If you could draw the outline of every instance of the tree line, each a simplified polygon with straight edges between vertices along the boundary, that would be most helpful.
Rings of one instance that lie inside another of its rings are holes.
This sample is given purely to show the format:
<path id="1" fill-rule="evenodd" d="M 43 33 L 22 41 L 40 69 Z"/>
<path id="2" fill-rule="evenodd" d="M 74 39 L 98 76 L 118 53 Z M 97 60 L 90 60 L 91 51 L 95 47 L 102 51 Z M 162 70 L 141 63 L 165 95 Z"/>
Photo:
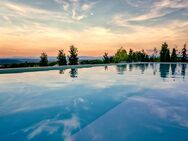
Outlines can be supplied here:
<path id="1" fill-rule="evenodd" d="M 57 57 L 57 64 L 60 66 L 69 64 L 70 65 L 77 65 L 78 63 L 78 49 L 72 45 L 73 46 L 70 46 L 69 54 L 67 57 L 66 55 L 64 51 L 65 50 L 59 50 Z M 40 61 L 40 66 L 48 66 L 48 56 L 47 54 L 43 52 L 42 54 L 41 52 Z M 68 61 L 67 63 L 67 59 L 68 57 Z"/>
<path id="2" fill-rule="evenodd" d="M 108 56 L 108 54 L 106 51 L 103 56 L 104 63 L 112 63 L 129 62 L 187 62 L 187 55 L 186 44 L 184 44 L 184 46 L 182 50 L 181 51 L 181 57 L 178 57 L 177 51 L 176 48 L 173 48 L 171 53 L 167 43 L 166 42 L 162 44 L 161 49 L 158 57 L 158 52 L 156 48 L 154 48 L 153 53 L 153 55 L 149 57 L 149 56 L 144 50 L 138 51 L 133 51 L 131 48 L 127 54 L 127 51 L 122 47 L 119 49 L 117 51 L 114 56 Z"/>
<path id="3" fill-rule="evenodd" d="M 65 65 L 69 65 L 88 64 L 101 64 L 127 62 L 188 62 L 187 58 L 187 54 L 186 45 L 185 43 L 181 51 L 181 56 L 177 56 L 179 55 L 177 52 L 176 48 L 173 48 L 171 52 L 170 51 L 168 44 L 166 42 L 162 44 L 160 51 L 159 51 L 155 48 L 154 47 L 153 54 L 149 56 L 144 50 L 138 51 L 134 51 L 131 49 L 127 52 L 123 47 L 119 48 L 113 56 L 109 56 L 107 52 L 105 52 L 101 59 L 91 60 L 79 60 L 78 55 L 78 50 L 74 45 L 70 46 L 69 53 L 67 57 L 63 49 L 58 51 L 57 57 L 57 61 L 55 62 L 51 62 L 48 60 L 48 56 L 45 52 L 41 53 L 40 58 L 40 62 L 38 63 L 34 63 L 28 62 L 16 64 L 9 64 L 1 65 L 0 67 L 3 68 L 7 68 L 26 67 L 47 66 L 53 66 L 57 64 L 60 66 Z"/>
<path id="4" fill-rule="evenodd" d="M 177 55 L 177 51 L 174 47 L 172 50 L 171 55 L 170 52 L 170 48 L 169 50 L 168 45 L 167 43 L 163 43 L 161 48 L 160 55 L 160 61 L 163 62 L 175 62 L 180 61 L 185 62 L 187 61 L 187 57 L 186 50 L 187 52 L 186 48 L 186 44 L 185 43 L 181 53 L 181 57 L 179 61 L 178 59 L 179 59 Z"/>
<path id="5" fill-rule="evenodd" d="M 140 51 L 135 51 L 135 52 L 131 49 L 130 49 L 128 54 L 127 51 L 122 47 L 119 49 L 118 49 L 114 56 L 109 57 L 108 54 L 109 53 L 104 53 L 103 57 L 104 63 L 113 63 L 128 62 L 147 62 L 149 61 L 149 57 L 144 50 Z"/>
<path id="6" fill-rule="evenodd" d="M 178 57 L 177 51 L 174 47 L 172 50 L 172 52 L 171 53 L 167 43 L 166 42 L 162 44 L 161 49 L 158 57 L 158 52 L 156 48 L 154 48 L 153 53 L 153 55 L 149 57 L 149 56 L 144 50 L 138 51 L 133 51 L 131 48 L 128 53 L 123 47 L 119 48 L 113 56 L 109 56 L 107 52 L 104 53 L 103 58 L 102 60 L 84 60 L 79 62 L 78 53 L 78 49 L 72 45 L 69 50 L 69 54 L 67 57 L 66 55 L 64 51 L 65 50 L 59 50 L 57 57 L 57 63 L 59 66 L 66 65 L 78 65 L 78 63 L 83 64 L 96 64 L 111 63 L 130 62 L 178 62 L 176 61 L 186 62 L 187 60 L 187 56 L 186 51 L 187 53 L 186 47 L 186 43 L 184 46 L 181 53 L 181 58 Z M 42 53 L 40 57 L 40 66 L 48 66 L 48 57 L 46 53 Z M 68 57 L 68 62 L 67 60 Z"/>

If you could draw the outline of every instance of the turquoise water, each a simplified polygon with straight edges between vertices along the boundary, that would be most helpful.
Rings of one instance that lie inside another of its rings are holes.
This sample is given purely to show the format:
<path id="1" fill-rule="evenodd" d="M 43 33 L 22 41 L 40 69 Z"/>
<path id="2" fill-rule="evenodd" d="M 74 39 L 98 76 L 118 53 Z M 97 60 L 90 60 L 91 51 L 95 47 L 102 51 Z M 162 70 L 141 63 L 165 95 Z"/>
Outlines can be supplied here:
<path id="1" fill-rule="evenodd" d="M 58 70 L 20 73 L 0 74 L 0 141 L 66 141 L 160 141 L 188 141 L 188 69 L 186 64 L 126 64 L 128 65 L 110 66 L 74 69 Z"/>

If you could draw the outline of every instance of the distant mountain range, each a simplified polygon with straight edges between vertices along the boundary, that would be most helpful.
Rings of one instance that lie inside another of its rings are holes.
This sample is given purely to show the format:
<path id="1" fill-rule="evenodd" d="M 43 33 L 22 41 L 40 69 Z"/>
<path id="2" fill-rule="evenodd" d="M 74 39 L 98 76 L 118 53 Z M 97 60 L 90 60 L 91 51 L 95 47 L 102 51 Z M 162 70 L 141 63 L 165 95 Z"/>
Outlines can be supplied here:
<path id="1" fill-rule="evenodd" d="M 40 58 L 38 57 L 13 57 L 11 58 L 0 58 L 0 65 L 7 64 L 17 64 L 27 62 L 32 63 L 36 63 L 40 61 Z M 79 60 L 91 60 L 102 59 L 102 57 L 98 57 L 86 56 L 79 56 Z M 56 57 L 48 57 L 49 62 L 52 62 L 57 61 Z"/>

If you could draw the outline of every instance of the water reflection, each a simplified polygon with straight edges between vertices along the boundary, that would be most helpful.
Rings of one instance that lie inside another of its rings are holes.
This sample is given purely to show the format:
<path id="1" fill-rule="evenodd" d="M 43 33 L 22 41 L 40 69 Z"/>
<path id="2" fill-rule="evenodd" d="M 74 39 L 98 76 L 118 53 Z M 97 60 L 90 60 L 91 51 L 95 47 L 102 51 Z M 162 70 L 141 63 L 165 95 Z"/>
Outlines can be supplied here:
<path id="1" fill-rule="evenodd" d="M 132 72 L 133 71 L 140 70 L 142 75 L 148 69 L 153 71 L 153 75 L 157 75 L 157 72 L 159 72 L 160 77 L 164 79 L 170 76 L 173 78 L 176 78 L 176 75 L 180 75 L 184 78 L 186 74 L 186 70 L 187 66 L 186 64 L 178 64 L 180 65 L 174 64 L 161 64 L 153 63 L 149 64 L 131 64 L 117 65 L 116 68 L 117 74 L 123 75 L 126 71 Z M 69 73 L 71 78 L 77 78 L 78 76 L 78 69 L 74 68 L 75 69 L 70 69 Z M 107 71 L 111 68 L 108 66 L 104 66 L 104 70 Z M 59 74 L 65 74 L 65 70 L 59 70 Z M 128 67 L 128 71 L 127 69 Z M 178 69 L 179 67 L 179 71 Z"/>
<path id="2" fill-rule="evenodd" d="M 148 68 L 149 64 L 138 64 L 140 65 L 136 65 L 136 68 L 140 69 L 142 74 L 144 74 L 144 71 Z"/>
<path id="3" fill-rule="evenodd" d="M 156 75 L 157 71 L 157 64 L 151 64 L 151 65 L 153 71 L 153 75 Z"/>
<path id="4" fill-rule="evenodd" d="M 133 64 L 129 64 L 129 71 L 132 71 L 133 69 Z"/>
<path id="5" fill-rule="evenodd" d="M 186 64 L 182 64 L 182 67 L 181 74 L 183 77 L 184 78 L 186 74 L 186 69 L 187 65 Z"/>
<path id="6" fill-rule="evenodd" d="M 64 74 L 65 72 L 65 70 L 61 70 L 60 69 L 59 74 Z"/>
<path id="7" fill-rule="evenodd" d="M 108 70 L 108 66 L 104 66 L 104 70 L 107 71 Z"/>
<path id="8" fill-rule="evenodd" d="M 61 117 L 61 115 L 58 115 L 51 119 L 46 119 L 34 124 L 29 127 L 24 128 L 23 131 L 24 133 L 28 134 L 27 137 L 29 140 L 34 139 L 35 139 L 43 133 L 45 133 L 49 136 L 50 135 L 58 134 L 58 132 L 61 132 L 63 137 L 65 140 L 74 132 L 78 130 L 79 130 L 80 126 L 79 118 L 75 115 L 73 115 L 67 119 Z"/>
<path id="9" fill-rule="evenodd" d="M 173 77 L 175 76 L 176 72 L 177 64 L 171 64 L 171 69 Z"/>
<path id="10" fill-rule="evenodd" d="M 118 139 L 118 141 L 130 140 L 135 141 L 143 135 L 143 140 L 153 140 L 158 132 L 167 133 L 175 136 L 185 138 L 174 140 L 168 137 L 161 139 L 161 135 L 154 141 L 162 141 L 171 140 L 176 141 L 188 139 L 187 130 L 188 132 L 188 116 L 187 105 L 188 101 L 186 84 L 179 75 L 186 78 L 187 72 L 186 64 L 163 64 L 153 63 L 149 64 L 129 64 L 114 66 L 94 67 L 90 69 L 79 69 L 79 79 L 78 76 L 78 69 L 71 69 L 55 71 L 50 71 L 31 73 L 13 74 L 15 79 L 10 79 L 13 75 L 2 75 L 0 83 L 0 141 L 7 141 L 11 140 L 20 141 L 25 141 L 32 140 L 39 141 L 43 140 L 48 141 L 61 141 L 65 140 L 70 136 L 75 136 L 75 141 L 80 139 L 80 141 L 87 140 L 102 140 L 101 137 L 105 140 L 114 141 Z M 164 83 L 161 78 L 169 80 L 176 75 L 177 82 L 166 81 Z M 71 81 L 70 77 L 78 79 L 78 81 Z M 62 80 L 59 74 L 65 75 Z M 131 135 L 127 139 L 127 133 Z M 149 139 L 147 134 L 151 135 Z M 105 126 L 108 125 L 108 130 Z M 139 74 L 144 73 L 143 76 Z M 135 137 L 136 133 L 138 138 Z M 181 136 L 183 132 L 184 136 Z M 84 137 L 88 137 L 86 140 Z"/>
<path id="11" fill-rule="evenodd" d="M 124 73 L 127 69 L 127 65 L 117 65 L 116 69 L 118 74 L 123 75 Z"/>
<path id="12" fill-rule="evenodd" d="M 72 69 L 71 69 L 69 73 L 71 78 L 75 78 L 78 77 L 78 69 L 74 69 L 76 68 Z"/>
<path id="13" fill-rule="evenodd" d="M 127 70 L 128 67 L 128 72 L 131 72 L 140 70 L 142 75 L 143 74 L 145 74 L 143 73 L 147 70 L 151 70 L 153 71 L 153 75 L 157 75 L 157 72 L 159 72 L 160 77 L 164 79 L 168 77 L 169 77 L 175 78 L 177 74 L 178 75 L 184 76 L 183 77 L 183 79 L 186 75 L 186 71 L 187 65 L 185 64 L 180 64 L 179 66 L 176 64 L 162 64 L 153 63 L 149 64 L 134 64 L 118 65 L 116 66 L 117 74 L 123 75 Z M 180 69 L 179 71 L 177 70 Z"/>
<path id="14" fill-rule="evenodd" d="M 161 78 L 166 78 L 169 74 L 170 64 L 160 64 L 160 65 L 159 69 Z"/>

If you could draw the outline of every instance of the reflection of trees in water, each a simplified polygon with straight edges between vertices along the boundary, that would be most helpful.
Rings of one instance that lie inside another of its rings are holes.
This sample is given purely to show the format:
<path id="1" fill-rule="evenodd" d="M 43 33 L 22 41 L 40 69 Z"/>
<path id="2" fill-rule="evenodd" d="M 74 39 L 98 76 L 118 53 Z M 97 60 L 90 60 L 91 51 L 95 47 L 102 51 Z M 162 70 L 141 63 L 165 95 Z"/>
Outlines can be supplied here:
<path id="1" fill-rule="evenodd" d="M 73 78 L 79 77 L 78 76 L 78 70 L 76 69 L 71 69 L 69 73 L 70 73 L 70 77 Z"/>
<path id="2" fill-rule="evenodd" d="M 172 74 L 173 79 L 177 73 L 181 73 L 181 74 L 184 78 L 186 74 L 186 70 L 187 66 L 188 65 L 184 64 L 178 66 L 177 64 L 159 64 L 159 68 L 160 76 L 161 78 L 165 78 L 168 77 L 169 74 Z M 158 64 L 152 63 L 153 64 L 129 64 L 128 66 L 126 65 L 121 65 L 117 66 L 118 75 L 119 74 L 125 74 L 123 73 L 127 70 L 127 66 L 129 71 L 133 71 L 134 69 L 141 70 L 142 74 L 143 73 L 148 69 L 149 65 L 151 65 L 151 67 L 153 71 L 153 75 L 157 75 L 156 74 L 158 70 Z M 182 69 L 178 71 L 178 68 L 180 68 Z"/>
<path id="3" fill-rule="evenodd" d="M 130 71 L 130 72 L 134 70 L 132 69 L 136 69 L 141 70 L 142 73 L 144 73 L 144 72 L 149 66 L 149 64 L 130 64 L 127 66 L 128 65 L 118 65 L 117 68 L 118 74 L 124 74 L 124 73 L 127 69 L 128 66 L 128 70 Z"/>
<path id="4" fill-rule="evenodd" d="M 116 67 L 118 74 L 124 74 L 124 73 L 127 69 L 127 65 L 117 65 Z"/>
<path id="5" fill-rule="evenodd" d="M 154 63 L 154 65 L 152 62 L 151 66 L 153 71 L 153 75 L 156 75 L 157 71 L 157 64 Z"/>
<path id="6" fill-rule="evenodd" d="M 175 76 L 176 72 L 177 64 L 171 64 L 171 69 L 173 77 Z"/>
<path id="7" fill-rule="evenodd" d="M 64 74 L 65 70 L 59 70 L 59 74 Z"/>
<path id="8" fill-rule="evenodd" d="M 170 67 L 171 69 L 171 73 L 174 79 L 177 73 L 182 75 L 183 77 L 184 78 L 186 74 L 186 70 L 187 66 L 186 64 L 177 65 L 179 64 L 160 64 L 159 67 L 160 76 L 161 78 L 165 78 L 169 75 L 170 71 Z M 143 74 L 145 70 L 148 69 L 149 65 L 149 64 L 128 64 L 130 65 L 124 64 L 126 65 L 118 65 L 117 64 L 116 69 L 118 73 L 118 74 L 122 75 L 127 69 L 127 67 L 129 71 L 133 71 L 131 70 L 136 69 L 142 70 L 141 71 Z M 74 78 L 78 77 L 78 69 L 70 69 L 69 73 L 70 75 L 70 77 Z M 153 75 L 156 75 L 156 73 L 158 70 L 158 64 L 157 64 L 153 63 L 155 64 L 151 64 L 150 65 L 153 70 Z M 61 70 L 60 69 L 59 74 L 64 74 L 65 72 L 65 70 Z M 108 70 L 108 66 L 104 66 L 104 70 Z"/>
<path id="9" fill-rule="evenodd" d="M 104 66 L 104 70 L 107 71 L 108 70 L 108 66 Z"/>
<path id="10" fill-rule="evenodd" d="M 137 67 L 135 68 L 139 68 L 137 69 L 141 70 L 142 75 L 146 69 L 147 69 L 149 64 L 139 64 L 135 66 Z"/>
<path id="11" fill-rule="evenodd" d="M 182 64 L 181 69 L 181 74 L 183 77 L 184 78 L 186 74 L 186 69 L 187 65 L 186 64 Z"/>
<path id="12" fill-rule="evenodd" d="M 166 78 L 169 73 L 170 65 L 171 64 L 160 64 L 160 69 L 159 67 L 160 72 L 160 76 L 163 78 Z"/>
<path id="13" fill-rule="evenodd" d="M 133 64 L 129 64 L 129 71 L 132 71 L 133 69 Z"/>

